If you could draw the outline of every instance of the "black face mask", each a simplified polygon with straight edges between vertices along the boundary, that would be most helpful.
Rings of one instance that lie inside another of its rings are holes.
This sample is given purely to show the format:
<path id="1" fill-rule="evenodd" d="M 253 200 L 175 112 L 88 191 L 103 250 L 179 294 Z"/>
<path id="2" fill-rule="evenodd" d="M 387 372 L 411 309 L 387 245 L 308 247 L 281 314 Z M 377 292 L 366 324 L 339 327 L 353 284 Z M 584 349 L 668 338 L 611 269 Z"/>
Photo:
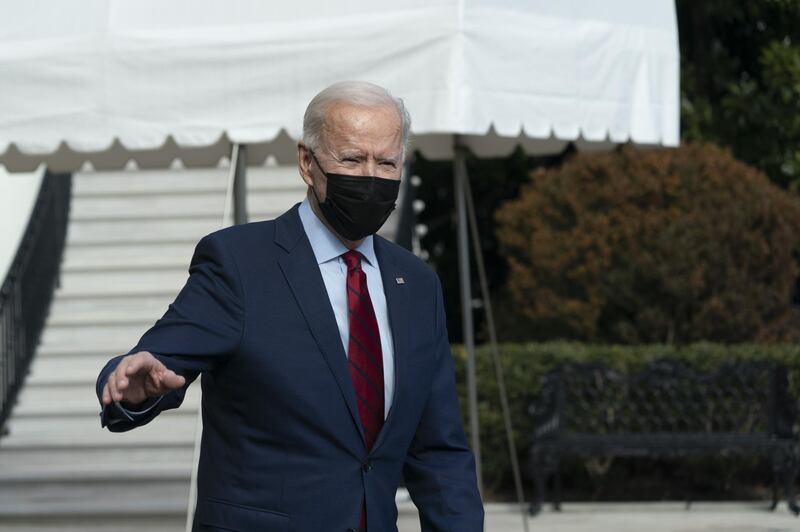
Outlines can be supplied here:
<path id="1" fill-rule="evenodd" d="M 314 160 L 327 179 L 327 192 L 325 201 L 321 203 L 314 189 L 314 193 L 323 215 L 333 229 L 344 238 L 355 241 L 377 232 L 395 208 L 399 190 L 400 180 L 370 176 L 337 174 L 325 172 L 313 152 L 309 150 Z"/>

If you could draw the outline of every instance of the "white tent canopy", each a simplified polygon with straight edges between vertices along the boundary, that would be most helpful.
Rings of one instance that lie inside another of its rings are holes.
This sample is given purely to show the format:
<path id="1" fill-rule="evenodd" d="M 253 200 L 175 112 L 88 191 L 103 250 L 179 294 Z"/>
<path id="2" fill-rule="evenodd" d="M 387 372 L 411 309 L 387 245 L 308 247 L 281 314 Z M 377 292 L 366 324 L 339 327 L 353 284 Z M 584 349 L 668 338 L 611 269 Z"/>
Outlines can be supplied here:
<path id="1" fill-rule="evenodd" d="M 34 0 L 6 5 L 0 21 L 0 163 L 12 171 L 30 170 L 45 161 L 53 170 L 75 170 L 89 160 L 95 168 L 121 168 L 132 158 L 142 167 L 166 167 L 178 159 L 186 166 L 213 166 L 230 153 L 230 143 L 247 143 L 249 164 L 259 164 L 270 154 L 285 163 L 293 160 L 304 108 L 316 91 L 339 79 L 364 79 L 383 85 L 405 100 L 412 115 L 414 145 L 431 158 L 451 157 L 453 133 L 481 156 L 505 154 L 519 143 L 532 153 L 555 152 L 572 140 L 587 148 L 625 142 L 673 146 L 678 143 L 679 59 L 675 13 L 672 0 L 569 0 L 373 0 L 273 2 L 250 0 L 208 1 Z"/>

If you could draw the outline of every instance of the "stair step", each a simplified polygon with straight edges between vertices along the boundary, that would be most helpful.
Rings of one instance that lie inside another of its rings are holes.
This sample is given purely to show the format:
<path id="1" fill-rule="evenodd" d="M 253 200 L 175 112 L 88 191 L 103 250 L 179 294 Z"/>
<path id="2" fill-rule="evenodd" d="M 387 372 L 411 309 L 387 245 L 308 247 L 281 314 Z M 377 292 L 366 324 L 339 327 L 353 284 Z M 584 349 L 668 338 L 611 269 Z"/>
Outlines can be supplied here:
<path id="1" fill-rule="evenodd" d="M 180 409 L 164 411 L 155 419 L 149 423 L 126 432 L 112 433 L 106 428 L 101 428 L 99 410 L 95 415 L 83 417 L 48 416 L 23 418 L 12 417 L 7 426 L 9 433 L 0 440 L 0 449 L 25 447 L 30 448 L 44 447 L 49 448 L 82 446 L 86 445 L 124 447 L 132 447 L 156 445 L 175 445 L 194 441 L 198 417 L 195 412 L 184 412 Z"/>
<path id="2" fill-rule="evenodd" d="M 48 327 L 79 325 L 132 324 L 148 324 L 163 316 L 173 299 L 169 298 L 146 296 L 139 297 L 132 295 L 126 296 L 71 299 L 56 298 L 51 307 L 47 323 Z"/>
<path id="3" fill-rule="evenodd" d="M 19 419 L 33 417 L 51 417 L 55 415 L 92 417 L 97 415 L 101 408 L 99 401 L 95 394 L 95 383 L 97 379 L 98 369 L 93 380 L 89 385 L 61 384 L 42 386 L 27 386 L 22 389 L 13 410 L 14 416 Z M 189 387 L 180 408 L 181 412 L 188 414 L 199 410 L 201 393 L 200 387 L 193 382 Z M 97 366 L 101 368 L 105 365 L 106 359 L 102 359 Z"/>
<path id="4" fill-rule="evenodd" d="M 194 242 L 188 242 L 178 245 L 170 243 L 159 243 L 131 244 L 121 243 L 102 246 L 82 246 L 66 248 L 62 265 L 62 273 L 87 269 L 103 269 L 164 266 L 171 267 L 182 267 L 187 271 L 198 239 Z"/>
<path id="5" fill-rule="evenodd" d="M 70 221 L 93 221 L 104 222 L 108 220 L 127 219 L 143 219 L 155 217 L 169 219 L 194 218 L 204 218 L 219 220 L 225 211 L 226 197 L 224 191 L 216 192 L 194 193 L 181 196 L 182 191 L 178 191 L 177 195 L 160 192 L 154 194 L 130 196 L 96 196 L 76 197 L 71 206 Z M 249 191 L 247 198 L 248 210 L 261 213 L 281 213 L 289 206 L 302 200 L 306 190 L 296 187 L 288 190 Z"/>
<path id="6" fill-rule="evenodd" d="M 151 218 L 143 220 L 124 220 L 120 221 L 112 220 L 99 223 L 91 221 L 70 221 L 67 237 L 67 246 L 86 245 L 105 245 L 111 243 L 139 243 L 196 242 L 203 236 L 220 228 L 220 220 L 211 218 L 197 219 L 167 219 Z"/>
<path id="7" fill-rule="evenodd" d="M 72 387 L 77 388 L 84 384 L 82 392 L 88 396 L 93 395 L 94 385 L 100 372 L 105 365 L 114 355 L 99 356 L 35 358 L 32 362 L 26 379 L 27 389 L 36 394 L 49 391 L 55 387 L 62 388 Z M 81 360 L 83 365 L 72 363 L 73 360 Z"/>
<path id="8" fill-rule="evenodd" d="M 120 345 L 110 349 L 105 346 L 99 346 L 95 344 L 86 344 L 84 341 L 83 345 L 63 345 L 41 344 L 37 347 L 36 351 L 35 358 L 60 357 L 68 357 L 90 355 L 96 355 L 100 357 L 106 356 L 110 358 L 117 355 L 126 353 L 136 344 Z"/>
<path id="9" fill-rule="evenodd" d="M 87 309 L 83 312 L 67 313 L 62 311 L 58 313 L 53 313 L 48 323 L 53 327 L 92 326 L 100 328 L 113 325 L 149 325 L 164 315 L 171 301 L 164 300 L 162 304 L 148 308 L 111 308 L 104 312 L 101 308 L 95 309 Z M 79 298 L 73 301 L 84 301 Z M 103 298 L 98 298 L 101 302 Z"/>
<path id="10" fill-rule="evenodd" d="M 174 480 L 187 482 L 191 481 L 192 462 L 180 466 L 173 464 L 161 464 L 157 466 L 150 464 L 139 464 L 135 466 L 119 464 L 114 467 L 110 467 L 106 464 L 101 468 L 86 466 L 79 468 L 68 465 L 64 467 L 57 467 L 50 465 L 47 469 L 41 468 L 30 470 L 12 470 L 0 472 L 0 493 L 11 486 L 24 488 L 27 483 L 67 483 L 72 484 L 120 480 L 137 481 L 170 481 Z"/>
<path id="11" fill-rule="evenodd" d="M 119 352 L 82 354 L 78 353 L 68 356 L 34 357 L 26 381 L 30 388 L 37 388 L 59 386 L 77 386 L 82 384 L 91 385 L 96 382 L 97 377 L 108 361 L 116 356 L 127 353 L 129 349 Z"/>
<path id="12" fill-rule="evenodd" d="M 143 194 L 166 193 L 179 194 L 182 198 L 189 194 L 198 193 L 218 192 L 224 197 L 228 188 L 229 168 L 177 170 L 172 171 L 154 170 L 147 170 L 132 172 L 104 172 L 76 173 L 73 178 L 73 194 L 75 199 L 94 196 L 119 196 Z M 295 189 L 306 191 L 306 186 L 299 175 L 296 167 L 287 165 L 280 167 L 248 168 L 246 181 L 248 192 L 290 190 Z"/>
<path id="13" fill-rule="evenodd" d="M 101 345 L 84 341 L 79 344 L 66 345 L 56 344 L 40 344 L 37 348 L 35 357 L 67 357 L 87 355 L 89 354 L 101 356 L 107 356 L 110 358 L 117 355 L 126 353 L 136 344 L 130 342 L 126 339 L 118 339 L 111 345 Z"/>
<path id="14" fill-rule="evenodd" d="M 56 482 L 21 484 L 14 484 L 7 487 L 0 485 L 0 514 L 5 517 L 16 516 L 41 516 L 51 514 L 64 515 L 91 515 L 140 514 L 157 515 L 185 513 L 188 507 L 188 502 L 190 482 L 185 478 L 153 481 L 139 481 L 124 478 L 82 482 Z"/>
<path id="15" fill-rule="evenodd" d="M 23 515 L 15 517 L 4 516 L 0 515 L 0 529 L 4 532 L 140 532 L 144 530 L 162 532 L 184 532 L 186 525 L 186 509 L 161 515 L 125 515 L 118 513 L 112 516 L 100 515 L 62 515 L 58 514 L 42 515 Z"/>
<path id="16" fill-rule="evenodd" d="M 112 344 L 124 344 L 133 347 L 147 330 L 155 323 L 158 318 L 154 318 L 149 324 L 125 325 L 110 325 L 99 327 L 91 325 L 60 326 L 46 327 L 42 337 L 42 344 L 49 345 L 71 345 L 78 346 L 93 342 L 99 345 Z M 113 354 L 118 351 L 108 351 Z"/>
<path id="17" fill-rule="evenodd" d="M 70 472 L 81 474 L 91 471 L 112 472 L 167 467 L 179 469 L 193 467 L 193 442 L 188 441 L 181 445 L 169 446 L 157 446 L 146 448 L 121 448 L 108 446 L 104 448 L 84 447 L 49 449 L 8 448 L 0 447 L 0 480 L 10 476 L 16 478 L 28 473 L 32 475 L 44 474 L 49 471 L 59 474 Z"/>
<path id="18" fill-rule="evenodd" d="M 76 247 L 117 245 L 121 244 L 140 245 L 150 244 L 175 245 L 182 246 L 195 245 L 203 236 L 230 224 L 222 222 L 221 215 L 198 218 L 177 218 L 152 216 L 142 219 L 78 220 L 70 221 L 67 237 L 67 245 Z M 248 221 L 253 222 L 275 219 L 292 205 L 278 210 L 259 210 L 253 209 L 248 211 Z"/>
<path id="19" fill-rule="evenodd" d="M 188 268 L 178 267 L 152 269 L 138 271 L 122 270 L 86 272 L 66 272 L 61 274 L 61 285 L 57 291 L 59 295 L 81 294 L 86 295 L 128 294 L 147 293 L 154 291 L 163 291 L 172 290 L 177 293 L 185 283 L 189 276 Z"/>
<path id="20" fill-rule="evenodd" d="M 73 293 L 66 293 L 62 292 L 58 288 L 54 293 L 54 299 L 60 299 L 66 301 L 78 301 L 97 300 L 105 298 L 112 299 L 122 297 L 146 297 L 166 299 L 172 303 L 179 290 L 172 290 L 156 289 L 154 288 L 143 291 L 135 292 L 127 292 L 123 289 L 101 293 L 85 293 L 81 292 Z"/>
<path id="21" fill-rule="evenodd" d="M 92 367 L 73 367 L 61 374 L 43 373 L 32 367 L 25 381 L 26 386 L 33 388 L 48 388 L 54 386 L 85 386 L 88 392 L 92 390 L 100 370 L 104 367 L 107 360 L 102 358 L 98 357 L 96 366 Z M 124 354 L 128 350 L 121 350 L 119 354 Z M 115 355 L 107 355 L 109 360 Z M 58 358 L 52 357 L 57 360 Z"/>

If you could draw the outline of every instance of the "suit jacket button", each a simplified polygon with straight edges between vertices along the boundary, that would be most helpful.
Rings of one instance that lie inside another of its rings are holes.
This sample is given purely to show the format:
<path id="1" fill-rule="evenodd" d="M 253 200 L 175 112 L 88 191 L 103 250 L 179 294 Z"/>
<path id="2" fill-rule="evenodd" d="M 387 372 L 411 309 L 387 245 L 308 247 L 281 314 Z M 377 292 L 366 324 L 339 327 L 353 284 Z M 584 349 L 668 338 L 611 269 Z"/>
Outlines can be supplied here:
<path id="1" fill-rule="evenodd" d="M 372 470 L 372 466 L 371 462 L 368 461 L 362 464 L 362 468 L 364 472 L 368 472 Z"/>
<path id="2" fill-rule="evenodd" d="M 348 532 L 359 532 L 354 528 L 349 528 L 345 531 Z"/>

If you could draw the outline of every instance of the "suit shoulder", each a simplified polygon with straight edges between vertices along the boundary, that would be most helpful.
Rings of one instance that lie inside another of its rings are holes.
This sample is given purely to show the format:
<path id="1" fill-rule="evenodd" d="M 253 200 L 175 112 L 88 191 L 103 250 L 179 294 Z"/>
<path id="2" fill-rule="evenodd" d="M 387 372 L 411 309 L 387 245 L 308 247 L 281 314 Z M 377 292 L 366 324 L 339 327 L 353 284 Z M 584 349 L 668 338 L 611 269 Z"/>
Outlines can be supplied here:
<path id="1" fill-rule="evenodd" d="M 274 229 L 275 220 L 263 220 L 234 225 L 218 229 L 207 233 L 204 238 L 209 237 L 227 243 L 233 243 L 244 238 L 252 237 L 256 235 L 262 236 L 266 233 L 271 233 Z"/>
<path id="2" fill-rule="evenodd" d="M 294 218 L 299 225 L 299 216 L 297 212 L 301 203 L 297 203 L 275 219 L 249 222 L 244 224 L 234 225 L 213 231 L 202 237 L 213 239 L 226 245 L 231 251 L 250 252 L 257 250 L 261 252 L 266 252 L 274 248 L 276 232 L 279 222 L 288 222 L 290 226 Z"/>
<path id="3" fill-rule="evenodd" d="M 245 256 L 254 250 L 265 251 L 271 249 L 274 240 L 275 220 L 265 220 L 230 226 L 215 230 L 203 236 L 200 240 L 208 239 L 220 244 L 231 253 L 237 256 Z"/>

